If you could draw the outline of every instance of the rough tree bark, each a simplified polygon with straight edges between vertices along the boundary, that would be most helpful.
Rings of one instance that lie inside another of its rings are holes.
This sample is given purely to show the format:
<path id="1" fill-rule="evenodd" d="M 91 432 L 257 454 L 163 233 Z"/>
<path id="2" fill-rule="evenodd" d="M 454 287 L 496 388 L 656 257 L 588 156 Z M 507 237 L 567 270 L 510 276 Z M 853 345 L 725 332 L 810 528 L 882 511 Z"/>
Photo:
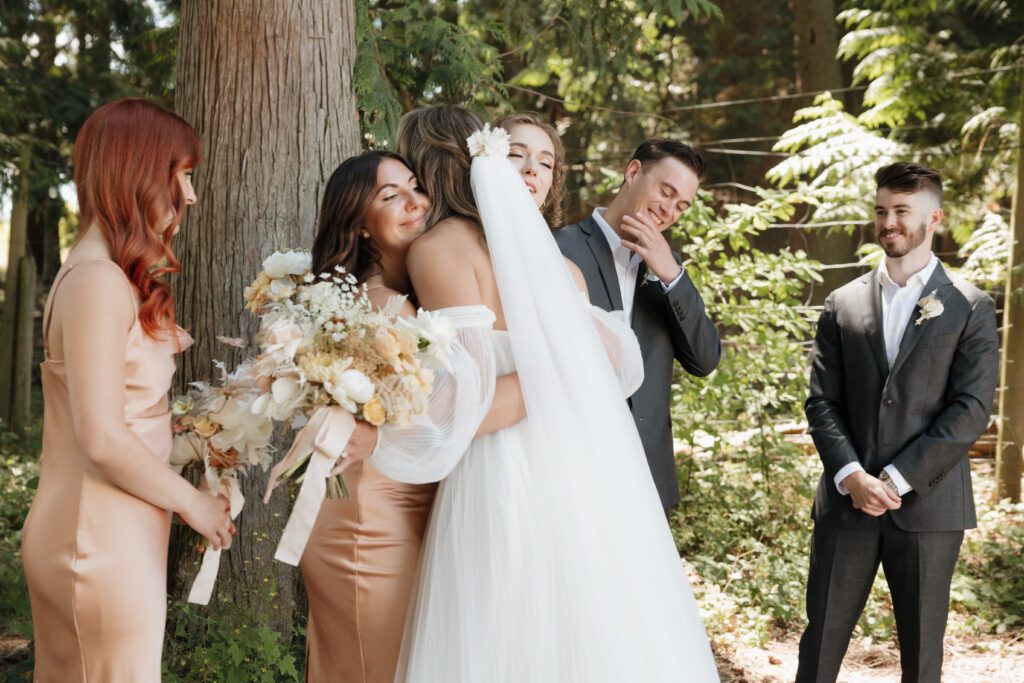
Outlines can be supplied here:
<path id="1" fill-rule="evenodd" d="M 840 89 L 843 85 L 841 65 L 836 56 L 838 45 L 838 30 L 834 0 L 794 0 L 798 89 L 802 92 L 811 92 Z M 809 255 L 827 265 L 849 263 L 855 260 L 854 254 L 859 242 L 859 235 L 838 231 L 827 232 L 819 229 L 807 229 L 805 233 Z M 847 282 L 857 274 L 856 270 L 847 268 L 823 270 L 824 282 L 815 286 L 813 303 L 822 303 L 829 292 Z"/>
<path id="2" fill-rule="evenodd" d="M 7 270 L 5 276 L 5 294 L 3 322 L 0 326 L 0 420 L 18 426 L 19 430 L 25 426 L 30 396 L 30 390 L 24 380 L 26 374 L 31 378 L 31 337 L 26 341 L 21 333 L 19 321 L 25 314 L 19 311 L 23 298 L 19 290 L 21 279 L 19 271 L 22 260 L 28 256 L 26 230 L 29 207 L 29 179 L 27 170 L 30 166 L 26 155 L 22 160 L 18 178 L 12 197 Z M 25 363 L 26 351 L 29 361 Z"/>
<path id="3" fill-rule="evenodd" d="M 1009 498 L 1014 502 L 1021 501 L 1022 449 L 1024 438 L 1024 297 L 1024 214 L 1024 152 L 1019 149 L 1016 172 L 1016 187 L 1012 203 L 1011 243 L 1004 303 L 999 405 L 999 431 L 997 453 L 997 484 L 996 499 Z M 1022 78 L 1019 104 L 1020 110 L 1019 144 L 1024 146 L 1024 78 Z"/>
<path id="4" fill-rule="evenodd" d="M 342 160 L 360 150 L 359 126 L 351 74 L 356 55 L 353 1 L 321 2 L 310 0 L 182 0 L 175 110 L 196 127 L 204 140 L 204 159 L 193 178 L 199 201 L 191 210 L 174 247 L 184 269 L 174 282 L 179 322 L 197 339 L 194 348 L 183 355 L 176 383 L 179 391 L 190 381 L 214 377 L 214 357 L 237 365 L 243 355 L 215 342 L 215 335 L 239 335 L 252 340 L 255 319 L 243 309 L 243 289 L 257 274 L 262 259 L 279 247 L 311 248 L 320 196 L 329 175 Z M 296 570 L 271 559 L 290 506 L 286 495 L 278 495 L 269 506 L 260 501 L 266 477 L 260 473 L 243 479 L 246 501 L 234 547 L 224 555 L 212 604 L 230 604 L 253 613 L 276 629 L 287 632 L 297 619 Z M 171 595 L 182 599 L 197 568 L 198 556 L 179 530 L 172 544 Z"/>

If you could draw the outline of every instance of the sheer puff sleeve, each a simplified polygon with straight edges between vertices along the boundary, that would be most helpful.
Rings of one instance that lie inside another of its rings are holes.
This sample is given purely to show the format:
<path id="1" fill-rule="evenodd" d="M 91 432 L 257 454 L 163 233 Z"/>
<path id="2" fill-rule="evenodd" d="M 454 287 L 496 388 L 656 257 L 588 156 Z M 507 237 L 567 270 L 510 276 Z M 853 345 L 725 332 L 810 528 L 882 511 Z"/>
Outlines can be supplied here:
<path id="1" fill-rule="evenodd" d="M 451 362 L 452 370 L 435 369 L 436 375 L 426 412 L 418 416 L 407 426 L 384 425 L 379 429 L 378 444 L 368 461 L 384 475 L 394 480 L 413 484 L 433 482 L 443 479 L 457 464 L 469 446 L 492 403 L 496 379 L 495 356 L 490 336 L 495 316 L 486 306 L 462 306 L 440 309 L 436 312 L 451 319 L 456 329 L 456 340 L 453 344 Z"/>
<path id="2" fill-rule="evenodd" d="M 588 305 L 595 329 L 607 353 L 619 382 L 624 397 L 627 398 L 636 392 L 644 380 L 643 360 L 637 337 L 626 319 L 623 311 L 606 311 L 596 306 Z"/>

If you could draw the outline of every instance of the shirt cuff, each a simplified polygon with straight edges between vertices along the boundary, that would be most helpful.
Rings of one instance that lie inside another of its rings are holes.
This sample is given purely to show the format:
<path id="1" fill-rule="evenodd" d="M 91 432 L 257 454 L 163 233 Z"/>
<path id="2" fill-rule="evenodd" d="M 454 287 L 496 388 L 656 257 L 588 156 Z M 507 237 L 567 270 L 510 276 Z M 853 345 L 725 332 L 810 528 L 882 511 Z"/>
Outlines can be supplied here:
<path id="1" fill-rule="evenodd" d="M 898 490 L 898 494 L 902 496 L 914 489 L 891 463 L 883 468 L 888 473 L 890 478 L 896 485 Z"/>
<path id="2" fill-rule="evenodd" d="M 659 279 L 659 283 L 660 283 L 662 287 L 664 292 L 667 293 L 671 291 L 681 279 L 685 271 L 681 266 L 680 268 L 680 272 L 670 283 L 666 284 Z"/>
<path id="3" fill-rule="evenodd" d="M 843 495 L 849 495 L 849 491 L 841 482 L 849 475 L 859 471 L 865 471 L 860 462 L 852 462 L 841 468 L 834 478 L 834 482 L 839 493 Z"/>

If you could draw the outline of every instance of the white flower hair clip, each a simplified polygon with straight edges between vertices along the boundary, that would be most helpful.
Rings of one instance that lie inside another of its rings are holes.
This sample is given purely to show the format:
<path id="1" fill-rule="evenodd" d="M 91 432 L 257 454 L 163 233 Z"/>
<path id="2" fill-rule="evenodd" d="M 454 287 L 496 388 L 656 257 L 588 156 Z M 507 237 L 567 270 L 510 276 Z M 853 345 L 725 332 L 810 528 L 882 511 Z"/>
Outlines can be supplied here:
<path id="1" fill-rule="evenodd" d="M 921 325 L 924 321 L 940 316 L 944 311 L 944 307 L 941 301 L 936 297 L 937 289 L 927 296 L 920 299 L 917 303 L 921 310 L 919 317 L 915 322 L 915 325 Z"/>
<path id="2" fill-rule="evenodd" d="M 467 138 L 467 146 L 472 157 L 507 157 L 510 149 L 510 134 L 503 128 L 499 127 L 491 128 L 489 124 L 485 124 L 484 128 L 475 132 Z"/>

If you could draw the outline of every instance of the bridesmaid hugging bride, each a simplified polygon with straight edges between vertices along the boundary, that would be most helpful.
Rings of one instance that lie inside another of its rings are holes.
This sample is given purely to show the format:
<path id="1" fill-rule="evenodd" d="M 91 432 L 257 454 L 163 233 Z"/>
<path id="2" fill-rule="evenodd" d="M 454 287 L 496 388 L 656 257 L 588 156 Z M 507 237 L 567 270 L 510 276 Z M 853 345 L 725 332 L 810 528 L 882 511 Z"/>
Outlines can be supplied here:
<path id="1" fill-rule="evenodd" d="M 484 129 L 484 122 L 463 107 L 441 106 L 413 110 L 399 124 L 399 158 L 374 152 L 345 164 L 363 163 L 363 173 L 343 172 L 337 183 L 365 187 L 359 216 L 337 221 L 329 218 L 334 178 L 325 198 L 317 241 L 317 263 L 363 253 L 363 261 L 349 260 L 379 305 L 394 293 L 411 294 L 424 309 L 439 311 L 456 321 L 462 348 L 476 362 L 466 365 L 495 393 L 476 414 L 433 396 L 429 419 L 409 430 L 386 427 L 348 450 L 349 472 L 358 471 L 352 499 L 325 504 L 302 564 L 311 598 L 307 680 L 444 682 L 635 681 L 718 680 L 714 661 L 624 398 L 642 381 L 642 364 L 635 336 L 621 318 L 588 305 L 582 275 L 560 255 L 541 212 L 556 212 L 564 175 L 563 151 L 555 130 L 534 115 L 518 115 L 503 122 L 510 134 L 502 157 L 472 156 L 466 140 Z M 476 429 L 465 444 L 467 423 Z M 453 373 L 453 386 L 467 384 Z"/>

